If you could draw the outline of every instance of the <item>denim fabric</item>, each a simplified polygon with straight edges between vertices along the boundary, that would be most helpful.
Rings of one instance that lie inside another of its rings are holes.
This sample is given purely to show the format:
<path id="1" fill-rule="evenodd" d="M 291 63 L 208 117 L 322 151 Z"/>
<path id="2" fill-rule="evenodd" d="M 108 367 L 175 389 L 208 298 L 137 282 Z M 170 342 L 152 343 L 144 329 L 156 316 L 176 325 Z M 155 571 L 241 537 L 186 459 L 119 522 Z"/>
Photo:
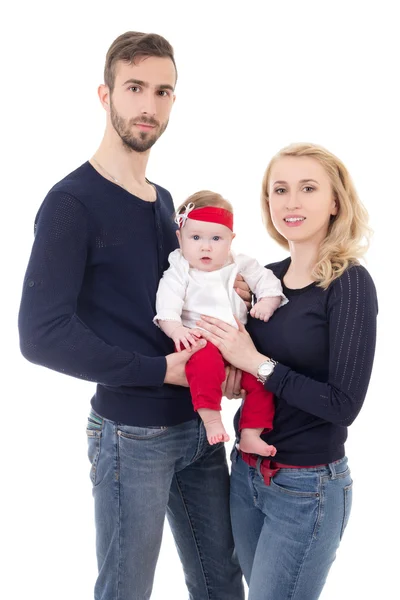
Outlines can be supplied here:
<path id="1" fill-rule="evenodd" d="M 213 446 L 208 445 L 202 421 L 195 419 L 173 427 L 147 427 L 125 426 L 103 418 L 91 410 L 87 429 L 91 479 L 95 504 L 96 544 L 99 574 L 95 587 L 95 600 L 147 600 L 151 595 L 154 573 L 159 553 L 165 516 L 167 514 L 183 567 L 190 600 L 243 600 L 244 596 L 241 573 L 234 550 L 229 513 L 229 476 L 223 443 Z M 174 597 L 173 581 L 165 583 L 166 596 Z"/>
<path id="2" fill-rule="evenodd" d="M 231 514 L 234 537 L 240 564 L 249 587 L 248 600 L 315 600 L 319 598 L 350 515 L 352 495 L 352 481 L 346 458 L 322 467 L 295 469 L 281 469 L 271 481 L 270 487 L 265 484 L 258 467 L 249 467 L 234 450 L 232 454 L 231 493 Z"/>

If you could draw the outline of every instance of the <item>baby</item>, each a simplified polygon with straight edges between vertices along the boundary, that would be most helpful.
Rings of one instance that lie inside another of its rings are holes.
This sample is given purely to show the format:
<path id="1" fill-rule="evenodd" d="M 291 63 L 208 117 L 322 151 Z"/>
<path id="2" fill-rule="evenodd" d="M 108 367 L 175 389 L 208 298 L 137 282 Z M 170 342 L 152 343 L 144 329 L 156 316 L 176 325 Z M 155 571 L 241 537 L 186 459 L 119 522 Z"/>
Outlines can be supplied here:
<path id="1" fill-rule="evenodd" d="M 170 266 L 161 279 L 157 293 L 155 322 L 174 342 L 177 351 L 195 344 L 202 331 L 195 326 L 202 314 L 217 317 L 236 327 L 235 315 L 244 325 L 247 320 L 247 306 L 235 291 L 233 284 L 237 274 L 241 274 L 258 299 L 250 312 L 252 316 L 267 321 L 278 307 L 287 302 L 279 280 L 271 271 L 261 266 L 256 260 L 244 255 L 234 255 L 231 250 L 233 237 L 233 210 L 231 204 L 220 195 L 209 191 L 202 191 L 193 195 L 176 211 L 177 235 L 180 247 L 169 255 Z M 191 392 L 194 409 L 198 412 L 205 426 L 208 442 L 213 444 L 230 440 L 221 420 L 222 385 L 225 379 L 225 362 L 220 351 L 209 341 L 204 348 L 197 351 L 187 362 L 186 373 Z M 271 430 L 274 412 L 273 395 L 251 374 L 243 373 L 241 386 L 246 392 L 239 425 L 240 433 L 240 450 L 270 457 L 276 455 L 276 448 L 264 442 L 259 435 L 265 430 Z"/>

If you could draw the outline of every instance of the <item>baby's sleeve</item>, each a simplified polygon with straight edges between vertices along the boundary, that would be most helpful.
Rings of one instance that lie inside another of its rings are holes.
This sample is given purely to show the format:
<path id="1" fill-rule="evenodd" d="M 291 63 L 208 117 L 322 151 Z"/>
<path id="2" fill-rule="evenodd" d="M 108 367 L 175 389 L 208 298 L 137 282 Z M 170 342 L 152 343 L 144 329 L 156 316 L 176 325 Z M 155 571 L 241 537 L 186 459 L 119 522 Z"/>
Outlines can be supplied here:
<path id="1" fill-rule="evenodd" d="M 170 267 L 164 273 L 160 281 L 156 297 L 156 314 L 153 321 L 157 326 L 159 321 L 176 321 L 181 323 L 181 314 L 185 299 L 188 280 L 187 275 L 187 270 L 179 255 L 179 249 L 169 254 Z"/>
<path id="2" fill-rule="evenodd" d="M 282 306 L 289 301 L 283 293 L 282 286 L 280 280 L 275 276 L 271 270 L 264 267 L 255 259 L 242 254 L 236 256 L 236 261 L 238 265 L 238 271 L 242 276 L 252 291 L 256 295 L 258 302 L 261 298 L 272 297 L 281 297 L 281 302 L 280 306 Z"/>

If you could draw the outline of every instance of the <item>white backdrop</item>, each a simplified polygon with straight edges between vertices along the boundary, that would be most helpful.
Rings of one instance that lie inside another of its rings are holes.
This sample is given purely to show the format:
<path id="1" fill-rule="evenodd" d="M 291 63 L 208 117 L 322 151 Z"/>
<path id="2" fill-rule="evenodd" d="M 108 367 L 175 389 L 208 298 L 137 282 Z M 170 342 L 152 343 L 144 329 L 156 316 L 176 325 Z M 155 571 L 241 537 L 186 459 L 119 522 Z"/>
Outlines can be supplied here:
<path id="1" fill-rule="evenodd" d="M 236 213 L 236 250 L 251 254 L 264 263 L 285 256 L 263 231 L 259 210 L 260 181 L 269 158 L 284 145 L 296 141 L 311 141 L 324 145 L 344 160 L 370 213 L 375 238 L 366 263 L 376 283 L 380 300 L 379 333 L 375 367 L 365 406 L 350 432 L 347 450 L 355 482 L 353 514 L 321 599 L 395 598 L 398 561 L 388 545 L 399 540 L 398 497 L 398 463 L 399 395 L 395 339 L 400 332 L 396 294 L 399 191 L 399 96 L 397 90 L 400 45 L 392 1 L 279 2 L 225 1 L 179 2 L 71 0 L 67 3 L 16 2 L 2 9 L 1 56 L 1 116 L 3 233 L 2 237 L 2 352 L 1 455 L 2 461 L 1 526 L 3 550 L 1 596 L 10 600 L 32 597 L 63 600 L 91 598 L 95 574 L 94 523 L 85 430 L 90 398 L 95 386 L 28 364 L 19 354 L 16 322 L 22 281 L 33 238 L 33 220 L 40 203 L 51 186 L 90 157 L 102 137 L 105 116 L 95 93 L 102 77 L 105 54 L 114 37 L 130 29 L 163 34 L 174 46 L 179 75 L 176 100 L 169 128 L 153 150 L 147 176 L 171 190 L 177 204 L 193 192 L 206 187 L 222 193 L 233 202 Z M 167 525 L 152 595 L 155 600 L 167 597 L 184 600 L 187 596 L 177 555 Z M 224 401 L 224 419 L 229 424 L 238 404 Z"/>

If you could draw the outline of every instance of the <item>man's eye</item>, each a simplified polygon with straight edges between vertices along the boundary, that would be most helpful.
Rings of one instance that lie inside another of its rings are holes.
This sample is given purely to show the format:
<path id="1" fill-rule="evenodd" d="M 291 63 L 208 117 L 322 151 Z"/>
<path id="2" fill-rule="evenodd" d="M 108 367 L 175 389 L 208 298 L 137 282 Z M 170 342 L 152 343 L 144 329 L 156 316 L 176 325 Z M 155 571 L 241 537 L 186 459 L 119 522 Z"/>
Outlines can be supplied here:
<path id="1" fill-rule="evenodd" d="M 129 87 L 129 90 L 138 93 L 136 92 L 140 91 L 140 88 L 137 86 L 133 86 Z"/>
<path id="2" fill-rule="evenodd" d="M 168 92 L 164 90 L 161 90 L 158 92 L 160 96 L 164 97 L 168 96 Z"/>

